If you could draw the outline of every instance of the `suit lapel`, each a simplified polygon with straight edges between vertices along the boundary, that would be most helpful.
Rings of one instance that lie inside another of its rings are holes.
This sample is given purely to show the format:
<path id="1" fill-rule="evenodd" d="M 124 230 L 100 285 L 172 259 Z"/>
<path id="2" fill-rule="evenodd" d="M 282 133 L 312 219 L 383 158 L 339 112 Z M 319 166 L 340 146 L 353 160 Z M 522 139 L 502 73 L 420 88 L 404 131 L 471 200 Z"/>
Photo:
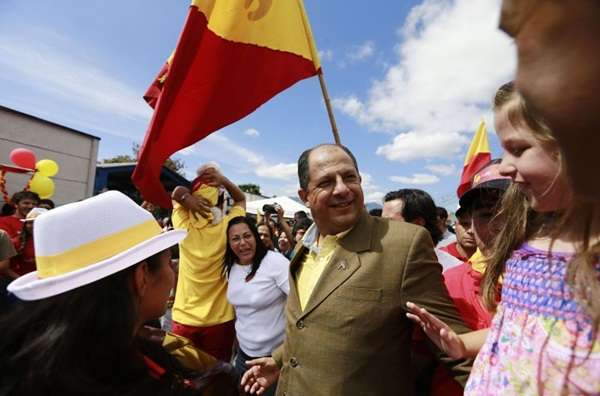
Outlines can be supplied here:
<path id="1" fill-rule="evenodd" d="M 332 257 L 320 277 L 309 299 L 305 308 L 301 313 L 301 318 L 307 315 L 313 310 L 334 291 L 346 281 L 360 266 L 360 261 L 357 253 L 347 251 L 340 246 L 338 246 Z"/>

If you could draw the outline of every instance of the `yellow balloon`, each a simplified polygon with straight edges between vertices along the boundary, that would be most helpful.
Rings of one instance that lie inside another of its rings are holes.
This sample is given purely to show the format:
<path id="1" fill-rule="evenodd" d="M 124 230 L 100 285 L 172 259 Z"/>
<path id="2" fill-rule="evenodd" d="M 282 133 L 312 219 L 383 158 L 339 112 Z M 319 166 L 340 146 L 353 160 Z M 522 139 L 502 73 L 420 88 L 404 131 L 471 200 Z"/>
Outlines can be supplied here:
<path id="1" fill-rule="evenodd" d="M 50 177 L 54 176 L 58 173 L 59 169 L 59 168 L 58 164 L 54 161 L 49 159 L 45 159 L 38 161 L 36 164 L 36 169 L 40 175 Z"/>
<path id="2" fill-rule="evenodd" d="M 38 172 L 34 176 L 31 181 L 29 186 L 31 191 L 36 193 L 41 197 L 39 198 L 43 199 L 49 198 L 54 194 L 55 186 L 53 181 L 48 177 L 43 175 Z"/>

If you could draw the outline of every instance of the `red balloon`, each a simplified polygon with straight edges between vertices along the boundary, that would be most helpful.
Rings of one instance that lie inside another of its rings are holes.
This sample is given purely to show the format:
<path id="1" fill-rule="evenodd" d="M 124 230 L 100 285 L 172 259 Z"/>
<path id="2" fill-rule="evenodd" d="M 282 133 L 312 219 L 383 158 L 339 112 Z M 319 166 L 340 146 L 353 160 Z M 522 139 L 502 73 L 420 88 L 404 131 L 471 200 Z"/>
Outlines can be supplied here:
<path id="1" fill-rule="evenodd" d="M 20 148 L 12 150 L 9 157 L 13 163 L 21 167 L 31 169 L 35 169 L 36 159 L 34 152 L 28 149 Z"/>

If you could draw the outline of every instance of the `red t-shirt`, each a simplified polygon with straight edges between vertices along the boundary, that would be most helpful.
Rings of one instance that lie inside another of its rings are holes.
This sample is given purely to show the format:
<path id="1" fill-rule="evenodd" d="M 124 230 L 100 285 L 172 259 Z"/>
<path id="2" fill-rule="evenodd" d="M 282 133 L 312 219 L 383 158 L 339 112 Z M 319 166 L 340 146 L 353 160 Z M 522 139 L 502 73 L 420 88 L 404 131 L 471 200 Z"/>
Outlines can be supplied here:
<path id="1" fill-rule="evenodd" d="M 12 241 L 18 244 L 14 247 L 17 251 L 17 255 L 11 258 L 10 263 L 10 268 L 20 276 L 25 274 L 36 270 L 35 252 L 34 249 L 33 237 L 29 235 L 27 240 L 26 240 L 24 248 L 20 250 L 20 238 L 16 238 Z"/>
<path id="2" fill-rule="evenodd" d="M 7 232 L 11 239 L 17 237 L 23 229 L 23 223 L 20 219 L 16 217 L 11 215 L 11 216 L 0 217 L 0 228 Z"/>
<path id="3" fill-rule="evenodd" d="M 439 249 L 448 253 L 463 262 L 467 262 L 469 258 L 461 255 L 457 248 L 457 242 L 453 242 Z"/>

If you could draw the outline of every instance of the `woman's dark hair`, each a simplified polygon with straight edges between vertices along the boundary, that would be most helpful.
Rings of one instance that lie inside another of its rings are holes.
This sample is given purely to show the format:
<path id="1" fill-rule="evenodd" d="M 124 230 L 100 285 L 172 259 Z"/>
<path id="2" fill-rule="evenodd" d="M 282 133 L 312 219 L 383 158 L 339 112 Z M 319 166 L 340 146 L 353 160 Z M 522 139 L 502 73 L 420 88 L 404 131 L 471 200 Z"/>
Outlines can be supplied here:
<path id="1" fill-rule="evenodd" d="M 165 376 L 158 380 L 152 378 L 142 357 L 139 342 L 136 338 L 137 312 L 131 281 L 137 264 L 101 280 L 49 298 L 33 301 L 21 301 L 8 313 L 0 318 L 0 370 L 2 377 L 0 384 L 0 395 L 36 395 L 49 394 L 72 395 L 145 395 L 174 394 L 174 377 Z M 161 265 L 160 252 L 144 260 L 152 273 L 158 271 Z"/>
<path id="2" fill-rule="evenodd" d="M 417 189 L 402 189 L 385 194 L 384 202 L 400 199 L 404 204 L 402 216 L 406 222 L 413 222 L 420 217 L 424 222 L 424 227 L 428 230 L 435 246 L 442 238 L 443 234 L 437 225 L 437 208 L 431 196 L 425 191 Z"/>
<path id="3" fill-rule="evenodd" d="M 238 259 L 231 247 L 229 241 L 229 231 L 231 227 L 237 224 L 246 224 L 253 236 L 256 242 L 256 249 L 251 266 L 251 271 L 245 278 L 246 282 L 250 281 L 254 276 L 259 268 L 263 258 L 267 255 L 268 250 L 259 237 L 257 229 L 254 225 L 253 222 L 246 217 L 242 216 L 238 216 L 229 221 L 227 229 L 227 243 L 226 250 L 223 261 L 223 272 L 226 277 L 229 277 L 230 272 L 233 265 Z"/>

